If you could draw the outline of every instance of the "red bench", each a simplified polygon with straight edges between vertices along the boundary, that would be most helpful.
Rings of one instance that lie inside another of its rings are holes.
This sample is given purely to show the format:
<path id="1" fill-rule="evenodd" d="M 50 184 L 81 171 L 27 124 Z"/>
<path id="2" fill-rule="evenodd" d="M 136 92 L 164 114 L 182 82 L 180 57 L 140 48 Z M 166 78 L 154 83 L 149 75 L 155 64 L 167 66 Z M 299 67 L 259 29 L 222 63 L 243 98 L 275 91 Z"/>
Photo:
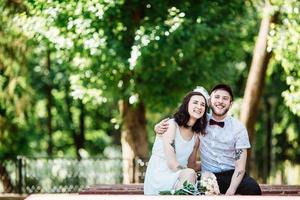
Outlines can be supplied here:
<path id="1" fill-rule="evenodd" d="M 139 195 L 143 194 L 143 184 L 117 184 L 111 185 L 99 184 L 101 185 L 97 185 L 91 186 L 78 193 L 83 195 L 88 194 L 118 194 L 123 195 L 127 194 L 134 195 Z M 270 195 L 283 196 L 281 195 L 288 196 L 300 196 L 300 185 L 276 185 L 260 184 L 261 189 L 262 191 L 262 195 Z"/>

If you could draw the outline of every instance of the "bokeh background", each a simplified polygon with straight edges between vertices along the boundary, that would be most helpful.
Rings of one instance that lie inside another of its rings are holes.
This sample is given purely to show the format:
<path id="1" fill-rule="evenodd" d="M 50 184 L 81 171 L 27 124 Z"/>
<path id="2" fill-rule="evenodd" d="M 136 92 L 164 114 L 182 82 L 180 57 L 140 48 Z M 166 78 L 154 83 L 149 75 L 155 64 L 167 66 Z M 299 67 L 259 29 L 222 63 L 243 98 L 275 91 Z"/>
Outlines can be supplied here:
<path id="1" fill-rule="evenodd" d="M 209 91 L 216 83 L 227 83 L 233 87 L 235 99 L 231 114 L 240 119 L 248 128 L 252 146 L 248 162 L 248 172 L 261 183 L 278 184 L 300 184 L 300 89 L 300 2 L 296 0 L 272 0 L 268 1 L 250 0 L 213 1 L 177 0 L 29 0 L 0 0 L 0 191 L 24 193 L 49 192 L 75 192 L 89 185 L 101 183 L 130 183 L 143 181 L 143 175 L 155 135 L 152 127 L 164 117 L 171 117 L 183 96 L 197 86 L 203 86 Z"/>

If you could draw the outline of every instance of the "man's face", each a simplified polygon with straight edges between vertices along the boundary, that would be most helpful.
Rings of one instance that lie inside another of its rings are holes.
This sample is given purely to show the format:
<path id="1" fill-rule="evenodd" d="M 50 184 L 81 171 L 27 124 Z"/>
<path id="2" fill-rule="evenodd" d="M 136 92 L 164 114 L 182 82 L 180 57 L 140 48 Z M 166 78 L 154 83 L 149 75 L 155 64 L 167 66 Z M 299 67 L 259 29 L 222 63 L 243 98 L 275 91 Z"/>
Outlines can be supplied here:
<path id="1" fill-rule="evenodd" d="M 232 104 L 231 98 L 230 94 L 226 91 L 222 89 L 218 89 L 214 91 L 213 91 L 210 98 L 210 104 L 213 114 L 220 117 L 224 117 L 226 115 L 230 108 Z"/>

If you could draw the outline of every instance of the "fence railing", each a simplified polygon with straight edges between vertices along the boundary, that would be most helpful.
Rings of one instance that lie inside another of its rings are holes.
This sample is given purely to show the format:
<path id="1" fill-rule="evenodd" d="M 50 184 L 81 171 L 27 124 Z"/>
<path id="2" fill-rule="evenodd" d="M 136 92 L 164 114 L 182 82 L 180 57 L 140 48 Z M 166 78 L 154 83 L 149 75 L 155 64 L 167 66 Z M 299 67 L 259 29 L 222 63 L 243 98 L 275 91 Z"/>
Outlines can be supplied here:
<path id="1" fill-rule="evenodd" d="M 122 158 L 107 158 L 103 157 L 97 158 L 85 158 L 78 160 L 75 158 L 60 158 L 38 157 L 30 157 L 18 156 L 16 160 L 1 162 L 6 169 L 13 187 L 12 192 L 32 194 L 30 193 L 70 193 L 77 192 L 88 186 L 98 184 L 115 184 L 122 183 L 123 177 Z M 134 166 L 133 169 L 136 177 L 139 177 L 139 180 L 143 180 L 146 167 L 146 163 L 140 159 L 135 159 L 133 162 Z M 4 183 L 0 188 L 0 192 L 4 191 Z"/>

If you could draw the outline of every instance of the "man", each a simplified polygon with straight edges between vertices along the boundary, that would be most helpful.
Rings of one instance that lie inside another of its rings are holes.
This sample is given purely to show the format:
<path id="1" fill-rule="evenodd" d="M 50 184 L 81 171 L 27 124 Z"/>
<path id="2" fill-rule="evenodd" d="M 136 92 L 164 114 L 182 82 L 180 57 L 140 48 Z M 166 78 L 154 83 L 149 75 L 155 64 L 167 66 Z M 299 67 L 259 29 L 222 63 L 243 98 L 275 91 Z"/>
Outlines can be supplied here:
<path id="1" fill-rule="evenodd" d="M 233 93 L 230 86 L 223 84 L 218 84 L 211 91 L 211 95 L 209 100 L 209 104 L 212 110 L 212 114 L 208 116 L 208 124 L 205 135 L 200 136 L 200 147 L 201 167 L 202 171 L 206 171 L 213 172 L 216 176 L 221 193 L 227 195 L 241 194 L 242 195 L 261 195 L 261 190 L 256 181 L 245 173 L 246 162 L 247 158 L 247 149 L 250 148 L 250 144 L 247 131 L 244 125 L 236 119 L 228 115 L 228 112 L 232 105 L 233 99 Z M 196 152 L 199 146 L 197 143 L 193 152 L 190 157 L 188 166 L 196 170 L 200 169 L 196 162 Z M 164 120 L 155 126 L 155 132 L 161 134 L 165 132 L 168 127 L 168 121 Z"/>

